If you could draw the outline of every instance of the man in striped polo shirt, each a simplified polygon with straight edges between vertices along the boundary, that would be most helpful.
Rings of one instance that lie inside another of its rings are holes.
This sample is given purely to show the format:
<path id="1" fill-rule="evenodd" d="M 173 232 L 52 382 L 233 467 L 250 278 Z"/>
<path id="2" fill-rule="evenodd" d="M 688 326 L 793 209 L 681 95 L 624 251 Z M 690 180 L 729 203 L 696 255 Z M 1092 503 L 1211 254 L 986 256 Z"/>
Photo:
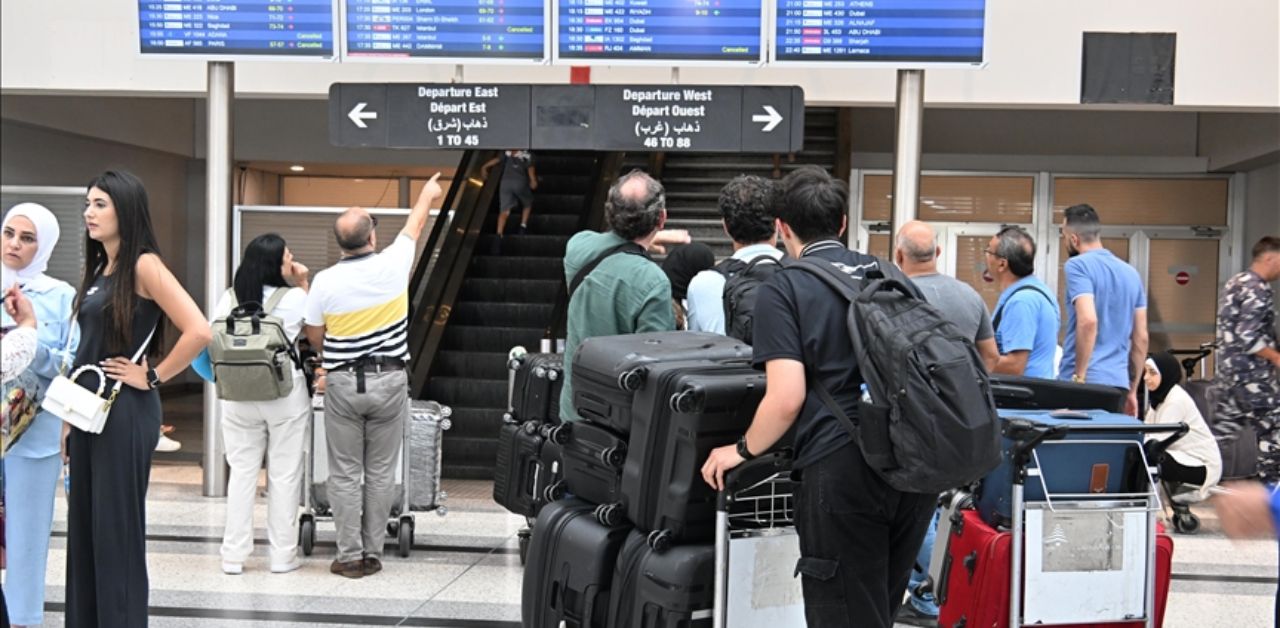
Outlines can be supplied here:
<path id="1" fill-rule="evenodd" d="M 376 218 L 363 208 L 351 207 L 338 218 L 333 229 L 343 257 L 337 264 L 316 274 L 307 298 L 305 315 L 306 333 L 313 347 L 321 348 L 326 375 L 325 428 L 328 441 L 329 476 L 327 490 L 337 530 L 338 553 L 330 572 L 355 579 L 380 571 L 386 524 L 394 499 L 394 470 L 409 409 L 407 366 L 409 359 L 407 344 L 408 290 L 418 238 L 425 227 L 431 205 L 443 195 L 435 174 L 424 187 L 397 239 L 377 254 Z"/>

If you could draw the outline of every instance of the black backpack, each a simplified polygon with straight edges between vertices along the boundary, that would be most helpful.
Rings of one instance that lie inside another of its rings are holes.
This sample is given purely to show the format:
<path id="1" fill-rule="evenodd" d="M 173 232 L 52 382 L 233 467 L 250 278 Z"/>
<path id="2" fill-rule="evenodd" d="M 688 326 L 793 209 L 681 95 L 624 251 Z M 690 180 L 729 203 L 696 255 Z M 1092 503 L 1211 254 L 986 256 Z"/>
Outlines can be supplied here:
<path id="1" fill-rule="evenodd" d="M 786 266 L 804 270 L 819 278 L 850 303 L 847 320 L 853 351 L 865 383 L 858 405 L 858 421 L 847 416 L 821 381 L 810 371 L 809 378 L 826 406 L 841 420 L 858 444 L 868 465 L 896 490 L 915 493 L 936 493 L 978 480 L 1001 463 L 1000 427 L 988 376 L 973 342 L 939 311 L 919 297 L 901 271 L 882 261 L 864 278 L 856 277 L 825 261 L 801 259 Z"/>
<path id="2" fill-rule="evenodd" d="M 730 258 L 723 261 L 714 268 L 726 278 L 722 294 L 726 335 L 741 340 L 747 344 L 752 344 L 752 332 L 757 288 L 782 268 L 779 262 L 768 255 L 760 255 L 748 262 Z"/>

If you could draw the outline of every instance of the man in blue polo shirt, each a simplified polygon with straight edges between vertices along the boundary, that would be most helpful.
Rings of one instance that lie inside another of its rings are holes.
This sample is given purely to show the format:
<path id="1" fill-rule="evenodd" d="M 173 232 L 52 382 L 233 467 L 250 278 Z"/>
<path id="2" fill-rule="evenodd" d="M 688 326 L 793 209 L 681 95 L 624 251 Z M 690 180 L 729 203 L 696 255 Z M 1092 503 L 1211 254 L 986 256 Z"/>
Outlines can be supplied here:
<path id="1" fill-rule="evenodd" d="M 1101 225 L 1097 212 L 1086 203 L 1067 208 L 1062 230 L 1069 258 L 1065 266 L 1068 324 L 1058 379 L 1122 388 L 1128 392 L 1125 408 L 1127 415 L 1138 416 L 1137 392 L 1148 350 L 1147 315 L 1147 300 L 1144 287 L 1136 270 L 1103 247 L 1101 239 Z"/>
<path id="2" fill-rule="evenodd" d="M 987 270 L 1002 290 L 993 315 L 996 342 L 1000 356 L 992 370 L 996 374 L 1055 379 L 1054 363 L 1060 320 L 1058 304 L 1050 289 L 1033 274 L 1036 246 L 1032 237 L 1019 226 L 1007 226 L 993 236 L 986 250 Z"/>

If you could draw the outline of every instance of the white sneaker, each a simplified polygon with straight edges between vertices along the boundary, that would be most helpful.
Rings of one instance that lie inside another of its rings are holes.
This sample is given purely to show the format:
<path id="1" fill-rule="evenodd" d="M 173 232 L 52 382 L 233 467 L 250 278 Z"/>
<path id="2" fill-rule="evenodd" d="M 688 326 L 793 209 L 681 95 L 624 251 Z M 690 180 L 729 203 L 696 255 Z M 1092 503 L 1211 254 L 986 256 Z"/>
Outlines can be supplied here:
<path id="1" fill-rule="evenodd" d="M 181 449 L 181 443 L 164 435 L 161 435 L 156 446 L 155 451 L 160 452 L 175 452 Z"/>
<path id="2" fill-rule="evenodd" d="M 282 564 L 273 564 L 270 569 L 272 573 L 279 574 L 288 573 L 297 570 L 303 566 L 303 562 L 295 556 L 290 563 Z"/>
<path id="3" fill-rule="evenodd" d="M 221 567 L 224 574 L 231 575 L 239 575 L 243 573 L 243 564 L 235 562 L 223 561 Z"/>

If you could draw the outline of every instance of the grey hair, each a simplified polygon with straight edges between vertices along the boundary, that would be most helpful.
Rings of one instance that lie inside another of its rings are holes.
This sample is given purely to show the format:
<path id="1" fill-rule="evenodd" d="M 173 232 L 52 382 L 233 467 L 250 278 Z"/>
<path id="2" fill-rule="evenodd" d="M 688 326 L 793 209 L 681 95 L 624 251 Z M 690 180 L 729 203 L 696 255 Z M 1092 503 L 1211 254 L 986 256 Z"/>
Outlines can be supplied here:
<path id="1" fill-rule="evenodd" d="M 374 229 L 374 223 L 368 214 L 357 217 L 356 224 L 349 229 L 345 230 L 339 227 L 341 220 L 335 221 L 334 232 L 336 241 L 340 248 L 347 251 L 355 251 L 365 246 L 368 242 L 370 236 Z"/>
<path id="2" fill-rule="evenodd" d="M 997 235 L 996 255 L 1008 262 L 1010 270 L 1014 275 L 1020 278 L 1030 275 L 1034 272 L 1034 262 L 1036 250 L 1034 238 L 1019 226 L 1005 226 Z"/>
<path id="3" fill-rule="evenodd" d="M 611 230 L 626 240 L 635 240 L 651 234 L 658 228 L 665 206 L 665 191 L 663 185 L 643 171 L 637 169 L 619 178 L 609 190 L 605 206 L 606 220 Z M 643 195 L 639 196 L 624 194 L 622 190 L 630 182 L 637 179 L 643 181 L 645 186 Z"/>
<path id="4" fill-rule="evenodd" d="M 904 237 L 905 234 L 900 232 L 897 238 L 897 248 L 902 251 L 907 258 L 916 263 L 923 263 L 931 261 L 935 259 L 937 251 L 937 234 L 935 233 L 928 243 L 927 248 L 921 249 L 915 240 Z"/>

